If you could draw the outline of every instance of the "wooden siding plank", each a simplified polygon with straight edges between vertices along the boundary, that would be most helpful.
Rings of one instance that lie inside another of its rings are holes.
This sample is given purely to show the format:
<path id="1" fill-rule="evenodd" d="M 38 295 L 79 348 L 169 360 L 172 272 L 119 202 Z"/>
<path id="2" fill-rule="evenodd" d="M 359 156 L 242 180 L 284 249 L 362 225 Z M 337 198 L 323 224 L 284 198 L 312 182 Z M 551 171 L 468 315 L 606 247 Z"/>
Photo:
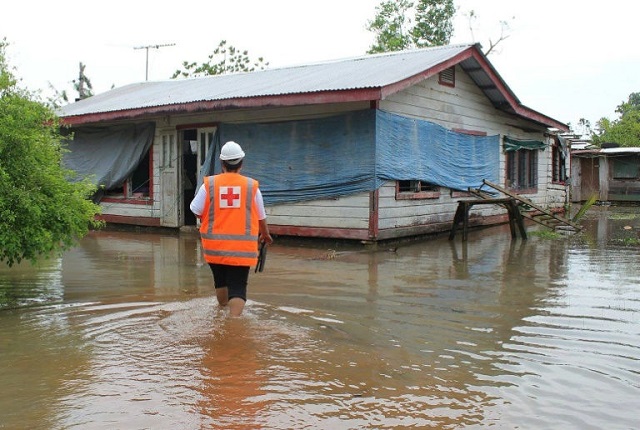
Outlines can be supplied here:
<path id="1" fill-rule="evenodd" d="M 488 99 L 461 68 L 457 67 L 455 88 L 439 85 L 435 76 L 381 100 L 380 109 L 409 117 L 427 120 L 451 129 L 464 129 L 485 132 L 489 135 L 508 135 L 514 138 L 544 140 L 543 127 L 537 132 L 524 132 L 523 129 L 538 127 L 531 122 L 495 109 Z M 268 220 L 279 233 L 306 236 L 355 238 L 365 240 L 371 235 L 370 215 L 371 205 L 369 193 L 360 193 L 356 195 L 281 205 L 267 206 Z M 460 198 L 452 198 L 449 189 L 442 187 L 439 199 L 395 200 L 395 181 L 388 181 L 378 190 L 377 211 L 378 219 L 377 230 L 378 238 L 387 239 L 406 235 L 431 233 L 448 229 Z M 307 106 L 292 106 L 249 109 L 245 108 L 204 113 L 172 114 L 155 118 L 164 131 L 189 128 L 190 124 L 244 123 L 288 121 L 325 117 L 345 112 L 370 108 L 370 102 L 349 102 Z M 153 145 L 154 165 L 153 172 L 154 204 L 149 206 L 110 204 L 104 206 L 103 212 L 114 219 L 129 220 L 146 220 L 160 217 L 161 177 L 156 160 L 160 160 L 158 133 Z M 526 196 L 537 204 L 563 207 L 566 188 L 551 185 L 551 151 L 540 151 L 538 168 L 539 188 L 538 193 Z M 474 222 L 482 223 L 502 220 L 507 214 L 503 208 L 489 207 L 474 211 Z M 505 154 L 500 152 L 500 184 L 505 182 Z"/>

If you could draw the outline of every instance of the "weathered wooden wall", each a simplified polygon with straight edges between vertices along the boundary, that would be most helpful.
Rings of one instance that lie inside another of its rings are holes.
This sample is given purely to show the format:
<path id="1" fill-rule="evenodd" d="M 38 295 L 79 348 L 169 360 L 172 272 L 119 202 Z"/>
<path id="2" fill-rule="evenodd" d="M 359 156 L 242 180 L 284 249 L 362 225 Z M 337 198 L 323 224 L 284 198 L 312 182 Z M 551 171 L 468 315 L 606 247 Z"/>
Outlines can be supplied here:
<path id="1" fill-rule="evenodd" d="M 495 109 L 487 98 L 463 71 L 456 67 L 456 87 L 441 86 L 435 76 L 381 101 L 379 107 L 383 110 L 436 123 L 451 129 L 478 133 L 507 135 L 514 138 L 547 141 L 544 128 Z M 179 128 L 211 126 L 220 123 L 248 123 L 316 118 L 344 112 L 369 108 L 369 104 L 360 102 L 297 107 L 226 111 L 185 116 L 179 115 L 156 118 L 157 130 L 153 148 L 153 204 L 148 206 L 110 204 L 103 207 L 104 213 L 135 218 L 149 217 L 161 220 L 168 209 L 167 202 L 176 201 L 175 189 L 160 186 L 169 180 L 162 162 L 162 136 L 173 135 L 176 140 L 176 152 L 179 158 Z M 371 198 L 369 192 L 352 196 L 268 207 L 267 212 L 270 224 L 281 227 L 281 231 L 297 234 L 344 236 L 358 238 L 366 237 L 371 228 L 370 222 Z M 449 228 L 460 196 L 443 187 L 438 198 L 416 200 L 396 199 L 395 182 L 387 182 L 379 191 L 377 212 L 378 216 L 377 228 L 381 238 L 414 234 Z M 551 184 L 551 149 L 539 152 L 538 177 L 538 192 L 526 196 L 542 206 L 561 207 L 565 202 L 567 187 Z M 473 213 L 487 217 L 499 217 L 506 212 L 498 207 L 484 207 Z M 500 153 L 500 184 L 505 181 L 505 155 Z M 177 182 L 181 177 L 181 162 L 178 157 L 174 174 Z M 162 225 L 178 227 L 174 222 L 165 217 Z M 182 189 L 178 181 L 177 190 Z"/>

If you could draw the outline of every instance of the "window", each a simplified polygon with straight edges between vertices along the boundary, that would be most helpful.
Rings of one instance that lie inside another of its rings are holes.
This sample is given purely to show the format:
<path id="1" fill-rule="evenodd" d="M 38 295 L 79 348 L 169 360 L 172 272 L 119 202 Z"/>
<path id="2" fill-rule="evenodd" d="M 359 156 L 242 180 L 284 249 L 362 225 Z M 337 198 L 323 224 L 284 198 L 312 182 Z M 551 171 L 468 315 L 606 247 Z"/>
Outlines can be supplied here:
<path id="1" fill-rule="evenodd" d="M 413 199 L 436 199 L 440 197 L 440 187 L 425 181 L 413 180 L 401 180 L 396 182 L 396 200 Z"/>
<path id="2" fill-rule="evenodd" d="M 609 159 L 613 161 L 612 166 L 612 179 L 636 179 L 639 177 L 640 163 L 640 157 L 636 156 L 628 156 L 630 157 L 611 158 Z"/>
<path id="3" fill-rule="evenodd" d="M 507 187 L 513 190 L 520 191 L 534 191 L 537 187 L 537 168 L 538 150 L 518 149 L 520 150 L 506 152 L 506 160 L 507 166 L 506 177 Z"/>
<path id="4" fill-rule="evenodd" d="M 559 141 L 556 140 L 552 147 L 552 182 L 557 183 L 564 184 L 567 178 L 566 169 L 566 161 L 560 145 Z"/>
<path id="5" fill-rule="evenodd" d="M 124 181 L 121 186 L 106 190 L 105 194 L 104 201 L 117 201 L 128 200 L 128 202 L 135 203 L 137 202 L 146 204 L 152 202 L 152 191 L 151 150 L 149 150 L 130 177 Z"/>
<path id="6" fill-rule="evenodd" d="M 451 67 L 449 68 L 444 70 L 439 73 L 439 84 L 442 85 L 446 86 L 455 87 L 455 67 Z"/>
<path id="7" fill-rule="evenodd" d="M 150 169 L 150 150 L 145 156 L 133 173 L 131 177 L 127 182 L 129 182 L 131 187 L 131 192 L 130 196 L 135 198 L 144 197 L 149 197 L 150 193 L 150 176 L 151 178 Z"/>

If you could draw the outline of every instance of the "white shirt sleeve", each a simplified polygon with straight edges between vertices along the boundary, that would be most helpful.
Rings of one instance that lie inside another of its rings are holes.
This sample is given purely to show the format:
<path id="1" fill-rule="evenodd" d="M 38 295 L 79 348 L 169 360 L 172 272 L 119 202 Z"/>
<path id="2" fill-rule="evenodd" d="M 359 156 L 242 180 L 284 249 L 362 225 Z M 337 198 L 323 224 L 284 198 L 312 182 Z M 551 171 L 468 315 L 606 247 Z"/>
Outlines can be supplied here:
<path id="1" fill-rule="evenodd" d="M 260 189 L 258 189 L 255 196 L 254 201 L 254 205 L 255 203 L 258 213 L 258 220 L 262 220 L 266 219 L 266 213 L 265 209 L 262 195 Z"/>
<path id="2" fill-rule="evenodd" d="M 204 209 L 206 196 L 206 192 L 204 184 L 198 189 L 198 191 L 190 204 L 190 208 L 193 213 L 198 216 L 201 216 Z"/>

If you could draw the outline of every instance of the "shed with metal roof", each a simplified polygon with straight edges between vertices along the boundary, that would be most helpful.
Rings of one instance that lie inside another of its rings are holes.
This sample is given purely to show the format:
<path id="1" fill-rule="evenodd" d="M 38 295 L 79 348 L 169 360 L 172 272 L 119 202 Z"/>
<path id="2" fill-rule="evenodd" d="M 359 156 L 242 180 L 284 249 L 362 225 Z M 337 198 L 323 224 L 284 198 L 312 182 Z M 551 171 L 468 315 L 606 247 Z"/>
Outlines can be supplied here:
<path id="1" fill-rule="evenodd" d="M 605 148 L 592 145 L 586 146 L 572 144 L 571 159 L 571 198 L 573 202 L 585 202 L 595 195 L 598 202 L 615 203 L 632 203 L 637 204 L 640 200 L 640 147 L 622 147 L 615 144 Z"/>

